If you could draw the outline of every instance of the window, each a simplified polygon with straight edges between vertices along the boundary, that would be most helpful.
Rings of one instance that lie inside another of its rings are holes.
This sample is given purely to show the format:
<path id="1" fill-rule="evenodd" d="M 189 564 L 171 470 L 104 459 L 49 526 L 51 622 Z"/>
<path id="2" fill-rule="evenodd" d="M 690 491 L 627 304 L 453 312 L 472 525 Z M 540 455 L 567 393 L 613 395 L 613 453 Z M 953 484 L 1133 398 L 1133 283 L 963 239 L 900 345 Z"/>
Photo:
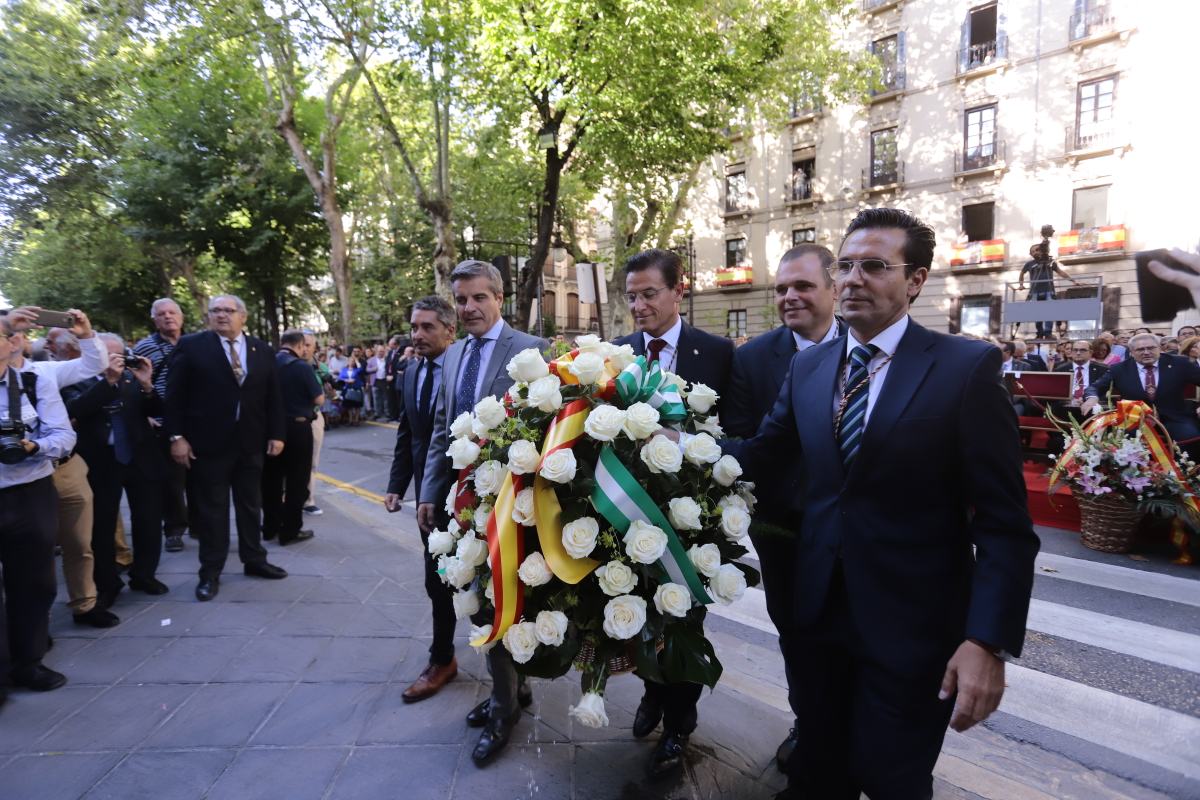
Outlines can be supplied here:
<path id="1" fill-rule="evenodd" d="M 1069 35 L 1072 42 L 1114 30 L 1115 26 L 1115 19 L 1112 13 L 1111 5 L 1103 0 L 1075 0 L 1075 13 L 1071 16 L 1069 24 Z"/>
<path id="2" fill-rule="evenodd" d="M 1111 138 L 1113 123 L 1113 110 L 1115 95 L 1116 75 L 1079 84 L 1077 98 L 1077 120 L 1075 133 L 1074 150 L 1105 145 Z"/>
<path id="3" fill-rule="evenodd" d="M 731 339 L 736 339 L 747 335 L 747 310 L 729 310 L 727 313 L 727 336 Z"/>
<path id="4" fill-rule="evenodd" d="M 815 174 L 815 156 L 793 160 L 791 182 L 790 201 L 802 201 L 812 199 L 812 181 Z"/>
<path id="5" fill-rule="evenodd" d="M 726 268 L 732 268 L 746 265 L 746 259 L 747 243 L 745 237 L 726 240 L 726 251 L 725 264 Z"/>
<path id="6" fill-rule="evenodd" d="M 872 132 L 871 137 L 871 162 L 870 185 L 875 186 L 891 184 L 899 182 L 899 172 L 897 158 L 897 128 L 888 128 Z"/>
<path id="7" fill-rule="evenodd" d="M 965 24 L 963 49 L 960 55 L 960 72 L 976 69 L 991 63 L 999 56 L 1005 55 L 1001 50 L 1001 38 L 998 34 L 997 3 L 990 3 L 970 10 Z"/>
<path id="8" fill-rule="evenodd" d="M 543 275 L 549 277 L 554 277 L 556 274 L 556 266 L 553 255 L 553 249 L 551 249 L 543 266 Z"/>
<path id="9" fill-rule="evenodd" d="M 578 293 L 568 293 L 567 298 L 567 318 L 566 327 L 569 329 L 579 329 L 579 314 L 580 306 Z"/>
<path id="10" fill-rule="evenodd" d="M 993 298 L 989 295 L 962 297 L 959 324 L 959 332 L 985 337 L 992 333 L 992 317 L 994 304 Z"/>
<path id="11" fill-rule="evenodd" d="M 962 230 L 969 242 L 989 240 L 994 238 L 994 202 L 988 202 L 962 206 Z"/>
<path id="12" fill-rule="evenodd" d="M 748 207 L 748 188 L 745 171 L 727 173 L 725 180 L 725 209 L 728 214 L 743 211 Z"/>
<path id="13" fill-rule="evenodd" d="M 792 230 L 792 247 L 807 243 L 815 243 L 816 239 L 816 232 L 815 228 L 802 228 Z"/>
<path id="14" fill-rule="evenodd" d="M 551 320 L 555 320 L 557 312 L 556 303 L 556 296 L 554 291 L 545 291 L 543 294 L 543 299 L 542 316 Z"/>
<path id="15" fill-rule="evenodd" d="M 996 105 L 995 104 L 967 110 L 965 116 L 963 170 L 979 169 L 994 164 L 996 160 Z"/>
<path id="16" fill-rule="evenodd" d="M 905 84 L 904 55 L 904 34 L 900 33 L 873 41 L 869 49 L 879 59 L 881 67 L 881 78 L 882 88 L 878 90 L 872 90 L 872 94 L 886 93 L 904 88 Z"/>
<path id="17" fill-rule="evenodd" d="M 1108 224 L 1108 215 L 1107 200 L 1109 185 L 1077 189 L 1073 193 L 1072 229 L 1076 230 L 1099 227 Z"/>

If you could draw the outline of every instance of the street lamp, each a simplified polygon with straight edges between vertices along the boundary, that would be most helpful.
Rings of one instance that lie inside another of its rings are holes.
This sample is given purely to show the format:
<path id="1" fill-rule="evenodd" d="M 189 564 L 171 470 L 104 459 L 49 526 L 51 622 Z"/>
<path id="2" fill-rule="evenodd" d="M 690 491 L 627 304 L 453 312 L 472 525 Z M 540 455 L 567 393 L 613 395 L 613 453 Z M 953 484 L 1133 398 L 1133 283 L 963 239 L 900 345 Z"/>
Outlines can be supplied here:
<path id="1" fill-rule="evenodd" d="M 538 147 L 541 150 L 550 150 L 555 148 L 556 144 L 556 129 L 552 124 L 547 124 L 540 129 L 537 135 Z"/>

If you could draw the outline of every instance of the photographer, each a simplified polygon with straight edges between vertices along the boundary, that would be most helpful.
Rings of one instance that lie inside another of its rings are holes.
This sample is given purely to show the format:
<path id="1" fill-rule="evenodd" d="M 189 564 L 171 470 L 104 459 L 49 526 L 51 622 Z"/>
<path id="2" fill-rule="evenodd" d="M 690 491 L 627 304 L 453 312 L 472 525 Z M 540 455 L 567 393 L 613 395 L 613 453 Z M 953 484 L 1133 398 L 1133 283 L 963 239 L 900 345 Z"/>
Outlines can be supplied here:
<path id="1" fill-rule="evenodd" d="M 1019 289 L 1025 289 L 1025 277 L 1028 272 L 1030 279 L 1030 286 L 1027 301 L 1056 299 L 1054 276 L 1057 274 L 1069 280 L 1072 284 L 1079 285 L 1078 281 L 1066 274 L 1050 255 L 1049 248 L 1049 240 L 1055 231 L 1049 226 L 1043 226 L 1041 233 L 1043 238 L 1041 243 L 1031 246 L 1029 252 L 1032 259 L 1025 263 L 1019 277 Z M 1037 339 L 1049 339 L 1053 326 L 1051 322 L 1039 320 L 1035 323 Z"/>
<path id="2" fill-rule="evenodd" d="M 48 645 L 48 615 L 56 593 L 54 551 L 59 501 L 53 483 L 54 460 L 68 456 L 76 440 L 59 393 L 51 380 L 28 371 L 20 372 L 7 365 L 20 342 L 6 318 L 0 321 L 0 364 L 5 369 L 0 380 L 0 565 L 3 571 L 3 598 L 0 610 L 0 697 L 6 693 L 2 687 L 7 676 L 15 685 L 43 692 L 61 687 L 67 678 L 41 664 Z"/>

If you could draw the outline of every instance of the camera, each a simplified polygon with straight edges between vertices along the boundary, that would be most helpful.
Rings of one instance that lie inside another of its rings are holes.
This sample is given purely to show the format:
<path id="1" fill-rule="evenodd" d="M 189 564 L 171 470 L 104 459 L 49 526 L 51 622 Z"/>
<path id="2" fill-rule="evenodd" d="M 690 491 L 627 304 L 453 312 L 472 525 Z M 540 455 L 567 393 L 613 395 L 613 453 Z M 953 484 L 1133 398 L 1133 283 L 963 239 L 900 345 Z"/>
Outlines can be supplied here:
<path id="1" fill-rule="evenodd" d="M 141 368 L 144 364 L 148 363 L 146 359 L 135 355 L 132 350 L 126 348 L 123 355 L 124 367 L 131 369 L 136 369 Z"/>
<path id="2" fill-rule="evenodd" d="M 28 429 L 22 422 L 14 420 L 0 420 L 0 464 L 11 465 L 18 463 L 25 459 L 28 454 L 22 442 Z"/>

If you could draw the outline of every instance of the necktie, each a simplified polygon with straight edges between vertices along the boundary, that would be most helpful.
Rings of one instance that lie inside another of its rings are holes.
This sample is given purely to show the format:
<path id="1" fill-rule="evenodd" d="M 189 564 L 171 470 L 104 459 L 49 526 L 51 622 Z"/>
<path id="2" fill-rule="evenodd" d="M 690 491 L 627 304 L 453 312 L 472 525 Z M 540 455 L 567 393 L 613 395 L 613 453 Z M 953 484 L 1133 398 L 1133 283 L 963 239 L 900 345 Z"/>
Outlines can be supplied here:
<path id="1" fill-rule="evenodd" d="M 124 465 L 130 464 L 134 458 L 128 429 L 123 414 L 123 405 L 122 401 L 117 401 L 115 408 L 109 414 L 109 418 L 113 441 L 114 455 L 118 463 Z"/>
<path id="2" fill-rule="evenodd" d="M 648 344 L 649 360 L 650 363 L 658 361 L 662 350 L 666 347 L 667 343 L 666 340 L 659 338 L 652 338 Z"/>
<path id="3" fill-rule="evenodd" d="M 1154 365 L 1145 365 L 1145 391 L 1148 399 L 1151 401 L 1155 400 L 1157 390 L 1155 378 Z"/>
<path id="4" fill-rule="evenodd" d="M 431 409 L 434 379 L 435 370 L 437 366 L 436 362 L 426 359 L 425 366 L 424 382 L 422 386 L 418 403 L 418 412 L 424 420 L 428 420 Z"/>
<path id="5" fill-rule="evenodd" d="M 232 368 L 233 373 L 238 384 L 241 385 L 245 376 L 245 371 L 242 364 L 235 339 L 227 339 L 226 342 L 229 348 Z"/>
<path id="6" fill-rule="evenodd" d="M 455 415 L 473 410 L 475 403 L 475 391 L 479 376 L 483 339 L 473 337 L 467 341 L 469 351 L 467 364 L 457 387 Z"/>
<path id="7" fill-rule="evenodd" d="M 1076 365 L 1075 388 L 1073 392 L 1073 398 L 1076 400 L 1082 400 L 1084 389 L 1084 382 L 1083 369 L 1082 365 Z"/>
<path id="8" fill-rule="evenodd" d="M 843 400 L 844 405 L 838 429 L 838 439 L 844 465 L 848 471 L 859 449 L 865 424 L 870 382 L 868 367 L 870 361 L 880 349 L 873 345 L 859 345 L 852 350 L 850 356 L 850 370 L 845 384 Z"/>

